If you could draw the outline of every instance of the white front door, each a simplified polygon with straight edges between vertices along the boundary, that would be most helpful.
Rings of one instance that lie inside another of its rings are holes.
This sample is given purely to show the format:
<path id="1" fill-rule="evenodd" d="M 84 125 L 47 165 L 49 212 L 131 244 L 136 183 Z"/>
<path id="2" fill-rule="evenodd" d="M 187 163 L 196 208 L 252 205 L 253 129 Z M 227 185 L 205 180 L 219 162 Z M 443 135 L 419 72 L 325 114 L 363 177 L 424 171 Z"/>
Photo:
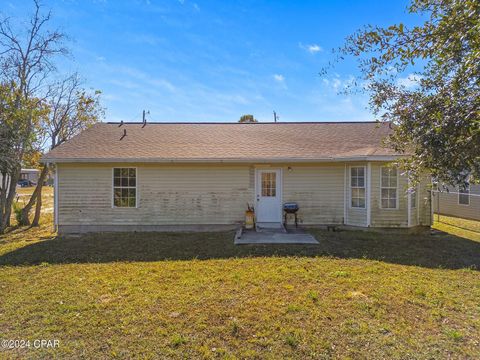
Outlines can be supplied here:
<path id="1" fill-rule="evenodd" d="M 282 182 L 280 169 L 257 169 L 256 172 L 256 210 L 255 208 L 256 219 L 258 223 L 277 223 L 282 221 L 282 198 L 281 193 L 282 189 L 281 186 Z"/>

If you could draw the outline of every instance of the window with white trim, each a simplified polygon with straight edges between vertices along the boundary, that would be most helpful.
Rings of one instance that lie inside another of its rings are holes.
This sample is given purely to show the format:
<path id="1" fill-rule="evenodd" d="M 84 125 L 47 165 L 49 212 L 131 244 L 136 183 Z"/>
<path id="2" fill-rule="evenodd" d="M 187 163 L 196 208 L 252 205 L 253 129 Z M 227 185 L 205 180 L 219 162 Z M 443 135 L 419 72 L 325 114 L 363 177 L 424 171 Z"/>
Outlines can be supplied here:
<path id="1" fill-rule="evenodd" d="M 113 203 L 114 207 L 136 207 L 137 201 L 136 168 L 113 168 Z"/>
<path id="2" fill-rule="evenodd" d="M 467 183 L 465 187 L 461 186 L 459 187 L 458 202 L 461 205 L 470 205 L 470 185 Z"/>
<path id="3" fill-rule="evenodd" d="M 396 209 L 398 200 L 397 188 L 398 182 L 398 170 L 394 167 L 381 167 L 381 208 L 386 209 Z"/>
<path id="4" fill-rule="evenodd" d="M 365 208 L 366 201 L 365 176 L 365 167 L 351 167 L 350 170 L 351 201 L 351 208 Z"/>

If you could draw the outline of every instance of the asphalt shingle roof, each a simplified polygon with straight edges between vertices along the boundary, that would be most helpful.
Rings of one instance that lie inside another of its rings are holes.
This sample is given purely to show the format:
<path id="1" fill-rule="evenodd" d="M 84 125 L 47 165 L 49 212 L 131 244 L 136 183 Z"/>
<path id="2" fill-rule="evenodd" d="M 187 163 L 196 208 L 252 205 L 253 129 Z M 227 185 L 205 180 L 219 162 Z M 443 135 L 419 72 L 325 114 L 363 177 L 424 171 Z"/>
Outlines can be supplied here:
<path id="1" fill-rule="evenodd" d="M 137 162 L 174 161 L 308 161 L 371 157 L 396 155 L 393 150 L 382 145 L 382 140 L 392 132 L 389 123 L 362 122 L 318 123 L 258 123 L 250 124 L 228 123 L 148 123 L 143 127 L 141 123 L 99 123 L 66 142 L 44 156 L 43 160 L 52 162 L 103 161 L 132 161 Z"/>

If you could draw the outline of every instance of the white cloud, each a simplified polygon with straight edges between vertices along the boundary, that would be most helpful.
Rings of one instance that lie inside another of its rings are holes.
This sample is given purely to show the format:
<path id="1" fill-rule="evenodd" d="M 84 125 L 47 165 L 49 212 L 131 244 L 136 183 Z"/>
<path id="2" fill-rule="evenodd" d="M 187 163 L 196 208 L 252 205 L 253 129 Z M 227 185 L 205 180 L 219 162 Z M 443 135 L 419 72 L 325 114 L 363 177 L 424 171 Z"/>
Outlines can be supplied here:
<path id="1" fill-rule="evenodd" d="M 285 76 L 281 74 L 275 74 L 271 77 L 273 77 L 273 79 L 277 84 L 278 88 L 285 90 L 287 89 L 287 85 L 285 80 Z"/>
<path id="2" fill-rule="evenodd" d="M 146 86 L 154 88 L 160 90 L 166 90 L 171 93 L 175 93 L 177 90 L 176 86 L 166 79 L 162 78 L 157 78 L 150 75 L 138 69 L 126 66 L 114 66 L 109 68 L 111 70 L 115 70 L 117 75 L 115 78 L 110 80 L 110 83 L 125 88 L 130 89 L 141 88 Z"/>
<path id="3" fill-rule="evenodd" d="M 154 79 L 156 78 L 148 80 L 146 82 L 154 86 L 162 87 L 173 93 L 174 92 L 176 91 L 176 87 L 170 82 L 168 80 L 162 79 Z"/>
<path id="4" fill-rule="evenodd" d="M 140 88 L 140 84 L 134 81 L 131 81 L 127 79 L 112 78 L 114 79 L 109 80 L 109 83 L 114 85 L 117 87 L 119 87 L 127 89 L 136 89 Z"/>
<path id="5" fill-rule="evenodd" d="M 409 90 L 414 88 L 418 86 L 422 77 L 418 75 L 411 73 L 413 74 L 410 74 L 406 77 L 397 79 L 397 85 L 400 86 L 404 87 Z"/>
<path id="6" fill-rule="evenodd" d="M 102 99 L 105 100 L 112 101 L 120 99 L 115 94 L 109 93 L 102 93 Z"/>
<path id="7" fill-rule="evenodd" d="M 246 76 L 243 72 L 241 78 L 245 80 L 241 86 L 235 84 L 229 85 L 209 86 L 204 83 L 168 72 L 162 72 L 161 78 L 140 68 L 126 66 L 102 64 L 105 73 L 109 75 L 108 86 L 104 89 L 114 96 L 105 99 L 109 109 L 107 113 L 109 119 L 118 119 L 136 121 L 141 119 L 141 109 L 145 108 L 151 111 L 151 121 L 236 121 L 246 107 L 256 109 L 273 107 L 264 98 L 256 83 L 251 85 Z M 275 82 L 280 89 L 284 88 L 282 82 Z M 269 80 L 274 83 L 273 74 L 269 74 Z M 266 81 L 262 81 L 260 85 L 267 87 Z M 271 82 L 268 88 L 272 89 Z"/>
<path id="8" fill-rule="evenodd" d="M 310 53 L 314 53 L 322 51 L 322 49 L 319 45 L 315 44 L 308 46 L 308 50 Z"/>
<path id="9" fill-rule="evenodd" d="M 157 36 L 155 35 L 144 33 L 126 33 L 125 35 L 125 39 L 126 41 L 138 44 L 146 44 L 151 46 L 155 46 L 162 43 L 165 43 L 165 39 Z"/>
<path id="10" fill-rule="evenodd" d="M 353 86 L 355 82 L 355 78 L 351 75 L 345 78 L 341 78 L 337 73 L 334 77 L 330 78 L 324 78 L 323 77 L 322 82 L 326 87 L 331 89 L 337 93 Z"/>
<path id="11" fill-rule="evenodd" d="M 299 47 L 304 50 L 312 54 L 314 54 L 323 51 L 322 47 L 317 44 L 303 45 L 305 44 L 299 43 Z"/>
<path id="12" fill-rule="evenodd" d="M 318 115 L 311 120 L 318 121 L 322 120 L 329 121 L 370 121 L 374 119 L 373 115 L 368 111 L 368 97 L 364 95 L 348 95 L 338 94 L 332 91 L 331 88 L 326 89 L 316 88 L 309 94 L 305 94 L 302 96 L 307 102 L 308 106 L 304 106 L 313 114 L 317 114 Z M 329 79 L 329 85 L 331 82 Z"/>

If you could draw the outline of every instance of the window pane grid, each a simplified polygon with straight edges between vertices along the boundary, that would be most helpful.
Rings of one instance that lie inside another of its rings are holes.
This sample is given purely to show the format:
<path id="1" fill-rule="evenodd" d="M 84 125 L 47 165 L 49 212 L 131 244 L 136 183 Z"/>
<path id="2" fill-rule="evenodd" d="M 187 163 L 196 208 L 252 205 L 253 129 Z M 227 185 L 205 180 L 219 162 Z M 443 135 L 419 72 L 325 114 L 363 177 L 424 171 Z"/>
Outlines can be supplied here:
<path id="1" fill-rule="evenodd" d="M 366 201 L 365 198 L 366 193 L 365 190 L 365 167 L 351 167 L 351 177 L 350 181 L 351 191 L 351 208 L 365 208 Z"/>
<path id="2" fill-rule="evenodd" d="M 136 168 L 114 168 L 114 207 L 136 207 Z"/>
<path id="3" fill-rule="evenodd" d="M 262 177 L 261 181 L 262 187 L 261 191 L 262 197 L 275 197 L 276 195 L 276 173 L 272 172 L 264 172 L 263 174 L 262 172 Z"/>
<path id="4" fill-rule="evenodd" d="M 397 169 L 389 167 L 381 167 L 381 207 L 388 209 L 393 209 L 397 208 L 397 188 L 398 182 Z"/>

